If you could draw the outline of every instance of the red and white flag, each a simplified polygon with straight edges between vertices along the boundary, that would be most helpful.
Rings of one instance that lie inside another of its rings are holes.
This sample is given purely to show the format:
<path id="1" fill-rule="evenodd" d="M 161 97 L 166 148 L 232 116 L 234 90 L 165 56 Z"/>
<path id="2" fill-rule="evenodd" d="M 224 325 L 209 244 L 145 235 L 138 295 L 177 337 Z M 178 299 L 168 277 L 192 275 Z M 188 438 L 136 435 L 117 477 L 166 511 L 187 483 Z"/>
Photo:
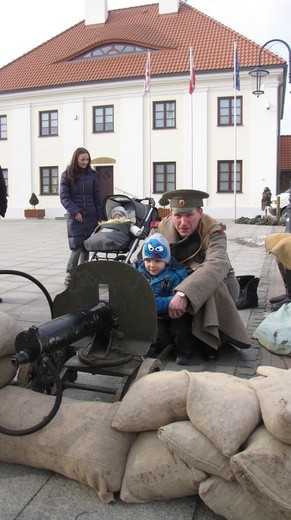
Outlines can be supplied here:
<path id="1" fill-rule="evenodd" d="M 150 92 L 150 77 L 151 73 L 150 64 L 150 51 L 148 51 L 147 57 L 145 74 L 144 85 L 144 93 L 149 92 Z"/>
<path id="2" fill-rule="evenodd" d="M 189 87 L 189 93 L 191 96 L 195 89 L 195 79 L 196 81 L 195 75 L 194 62 L 193 57 L 192 48 L 190 45 L 190 68 Z"/>

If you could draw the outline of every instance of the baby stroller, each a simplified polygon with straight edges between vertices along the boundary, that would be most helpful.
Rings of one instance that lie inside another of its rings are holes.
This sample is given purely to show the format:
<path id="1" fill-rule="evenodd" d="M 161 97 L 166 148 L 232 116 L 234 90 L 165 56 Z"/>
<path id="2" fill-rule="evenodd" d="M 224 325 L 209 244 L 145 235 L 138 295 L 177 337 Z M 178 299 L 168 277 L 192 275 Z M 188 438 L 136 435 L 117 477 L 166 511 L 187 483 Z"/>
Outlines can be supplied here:
<path id="1" fill-rule="evenodd" d="M 99 224 L 95 229 L 93 233 L 84 243 L 87 250 L 91 253 L 90 260 L 115 260 L 130 263 L 133 253 L 137 251 L 140 241 L 145 239 L 149 233 L 153 223 L 159 219 L 154 199 L 148 197 L 140 199 L 138 198 L 130 198 L 124 195 L 117 194 L 107 198 L 105 205 L 105 212 L 107 220 Z M 119 208 L 124 210 L 125 217 L 119 220 L 115 220 L 111 218 L 112 213 Z"/>

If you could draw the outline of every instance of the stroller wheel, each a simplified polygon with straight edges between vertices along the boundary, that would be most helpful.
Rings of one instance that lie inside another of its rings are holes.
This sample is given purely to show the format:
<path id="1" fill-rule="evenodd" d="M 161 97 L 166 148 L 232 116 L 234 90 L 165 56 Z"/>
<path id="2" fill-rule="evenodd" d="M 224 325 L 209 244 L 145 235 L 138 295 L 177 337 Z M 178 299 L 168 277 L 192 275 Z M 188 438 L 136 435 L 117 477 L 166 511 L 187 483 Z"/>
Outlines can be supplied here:
<path id="1" fill-rule="evenodd" d="M 138 379 L 142 377 L 151 373 L 161 371 L 161 362 L 159 359 L 151 358 L 146 358 L 142 363 L 139 369 L 137 374 L 136 379 Z"/>

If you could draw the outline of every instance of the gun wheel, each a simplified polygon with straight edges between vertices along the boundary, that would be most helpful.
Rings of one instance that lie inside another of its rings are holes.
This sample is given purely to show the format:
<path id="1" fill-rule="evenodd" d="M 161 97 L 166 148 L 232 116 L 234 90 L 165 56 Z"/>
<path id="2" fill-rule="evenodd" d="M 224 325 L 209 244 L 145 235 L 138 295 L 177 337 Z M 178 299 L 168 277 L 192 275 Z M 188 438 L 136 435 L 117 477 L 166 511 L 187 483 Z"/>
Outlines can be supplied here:
<path id="1" fill-rule="evenodd" d="M 161 371 L 161 362 L 159 359 L 151 358 L 146 358 L 142 363 L 137 373 L 136 379 L 138 379 L 144 376 L 154 372 L 158 372 Z"/>

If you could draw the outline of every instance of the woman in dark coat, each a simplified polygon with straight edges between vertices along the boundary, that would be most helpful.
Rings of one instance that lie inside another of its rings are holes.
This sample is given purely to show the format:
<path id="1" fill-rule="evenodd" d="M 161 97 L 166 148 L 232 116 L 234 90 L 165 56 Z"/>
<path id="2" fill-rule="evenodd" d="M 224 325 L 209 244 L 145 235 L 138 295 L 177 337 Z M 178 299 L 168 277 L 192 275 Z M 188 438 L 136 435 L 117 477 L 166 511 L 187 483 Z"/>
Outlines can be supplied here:
<path id="1" fill-rule="evenodd" d="M 89 253 L 84 246 L 84 242 L 93 232 L 99 220 L 102 220 L 103 213 L 100 189 L 97 173 L 91 168 L 91 158 L 89 152 L 84 148 L 77 148 L 72 157 L 71 161 L 66 170 L 61 176 L 60 189 L 60 199 L 62 204 L 67 211 L 67 229 L 69 245 L 71 253 L 67 266 L 65 285 L 69 284 L 73 273 L 78 265 L 78 264 L 88 260 Z"/>
<path id="2" fill-rule="evenodd" d="M 6 185 L 1 166 L 0 167 L 0 216 L 4 218 L 6 213 L 7 207 L 7 190 Z M 2 298 L 0 298 L 0 303 L 2 302 Z"/>

